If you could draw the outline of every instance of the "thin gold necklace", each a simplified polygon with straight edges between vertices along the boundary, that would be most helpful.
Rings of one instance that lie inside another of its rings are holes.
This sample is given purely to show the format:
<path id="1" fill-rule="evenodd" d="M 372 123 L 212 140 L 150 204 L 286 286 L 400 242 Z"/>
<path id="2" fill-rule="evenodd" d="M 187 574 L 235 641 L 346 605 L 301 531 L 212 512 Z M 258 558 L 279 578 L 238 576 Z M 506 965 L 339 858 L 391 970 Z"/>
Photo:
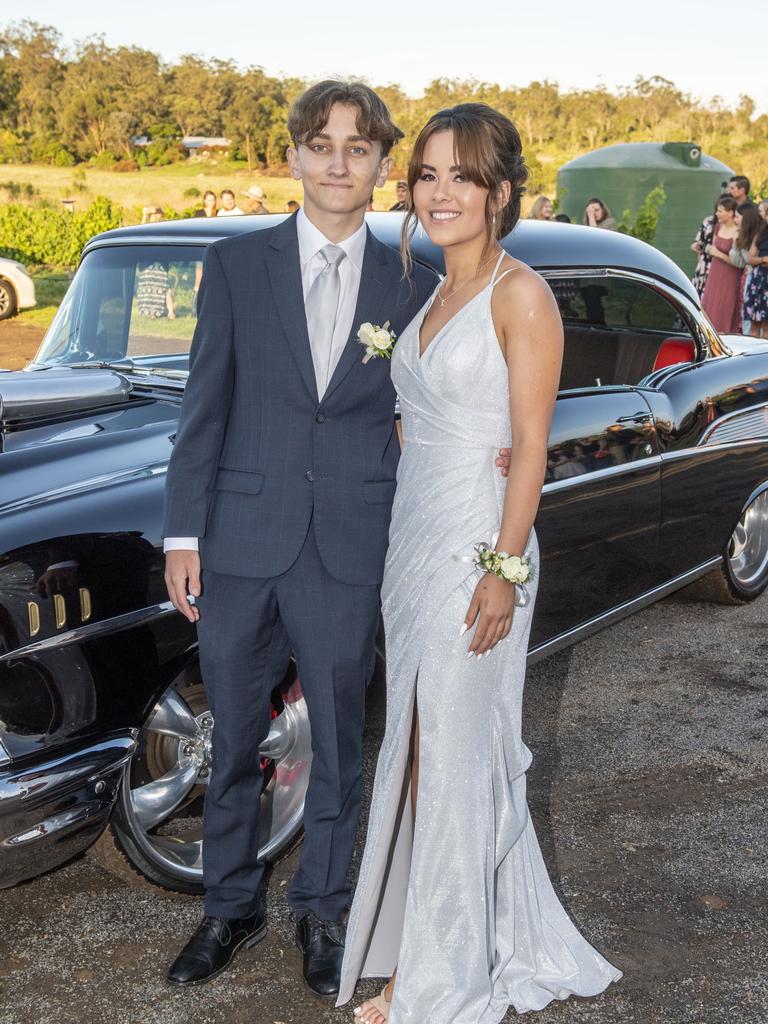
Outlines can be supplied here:
<path id="1" fill-rule="evenodd" d="M 498 257 L 498 255 L 502 250 L 498 249 L 480 266 L 473 277 L 467 279 L 449 293 L 444 298 L 440 289 L 438 289 L 437 296 L 440 302 L 441 308 L 445 306 L 448 300 L 472 280 L 476 280 L 482 271 L 493 259 Z"/>

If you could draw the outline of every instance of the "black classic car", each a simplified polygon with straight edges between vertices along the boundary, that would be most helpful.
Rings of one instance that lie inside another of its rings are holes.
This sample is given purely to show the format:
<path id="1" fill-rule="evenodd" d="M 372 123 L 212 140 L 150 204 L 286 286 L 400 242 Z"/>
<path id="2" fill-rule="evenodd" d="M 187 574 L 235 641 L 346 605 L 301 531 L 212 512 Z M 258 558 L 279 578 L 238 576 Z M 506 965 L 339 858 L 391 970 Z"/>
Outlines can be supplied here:
<path id="1" fill-rule="evenodd" d="M 184 387 L 204 248 L 220 236 L 270 227 L 276 217 L 171 222 L 107 232 L 88 243 L 77 274 L 34 362 L 25 371 L 0 373 L 0 885 L 8 886 L 55 866 L 87 847 L 121 877 L 189 893 L 201 890 L 201 811 L 209 772 L 212 723 L 199 673 L 194 630 L 169 604 L 164 586 L 161 529 L 163 486 Z M 537 524 L 543 562 L 529 658 L 544 656 L 694 581 L 716 599 L 739 602 L 754 599 L 768 585 L 768 343 L 734 336 L 720 337 L 703 314 L 695 292 L 679 268 L 657 250 L 623 235 L 568 225 L 523 221 L 503 245 L 549 280 L 565 324 L 565 359 L 550 441 L 547 477 Z M 265 766 L 262 847 L 269 858 L 285 850 L 300 830 L 311 757 L 310 729 L 300 681 L 293 670 L 273 695 L 273 727 L 259 751 Z M 398 246 L 400 215 L 371 215 L 368 225 L 385 243 Z M 440 253 L 423 237 L 415 238 L 416 258 L 441 270 Z"/>

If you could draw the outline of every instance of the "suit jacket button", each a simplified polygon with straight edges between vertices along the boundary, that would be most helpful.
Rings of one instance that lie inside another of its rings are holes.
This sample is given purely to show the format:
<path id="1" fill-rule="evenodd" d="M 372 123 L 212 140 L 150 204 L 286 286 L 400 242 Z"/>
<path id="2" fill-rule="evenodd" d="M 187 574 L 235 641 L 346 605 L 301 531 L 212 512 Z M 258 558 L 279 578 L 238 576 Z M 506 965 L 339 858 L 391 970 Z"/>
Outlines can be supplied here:
<path id="1" fill-rule="evenodd" d="M 324 422 L 326 418 L 324 413 L 322 412 L 318 412 L 315 417 L 316 422 L 320 424 Z"/>
<path id="2" fill-rule="evenodd" d="M 312 470 L 308 470 L 305 472 L 305 476 L 308 481 L 313 482 L 315 478 L 314 472 Z"/>

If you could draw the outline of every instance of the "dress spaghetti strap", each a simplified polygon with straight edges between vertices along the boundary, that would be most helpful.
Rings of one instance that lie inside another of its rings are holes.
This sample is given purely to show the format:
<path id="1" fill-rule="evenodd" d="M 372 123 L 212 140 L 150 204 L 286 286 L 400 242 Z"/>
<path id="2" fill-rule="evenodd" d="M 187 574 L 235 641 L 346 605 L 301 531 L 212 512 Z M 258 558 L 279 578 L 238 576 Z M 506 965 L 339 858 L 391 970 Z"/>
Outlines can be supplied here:
<path id="1" fill-rule="evenodd" d="M 489 286 L 491 289 L 506 276 L 519 268 L 512 266 L 498 276 L 498 270 L 502 263 L 504 258 L 507 254 L 505 250 L 502 250 L 495 266 L 494 271 Z"/>

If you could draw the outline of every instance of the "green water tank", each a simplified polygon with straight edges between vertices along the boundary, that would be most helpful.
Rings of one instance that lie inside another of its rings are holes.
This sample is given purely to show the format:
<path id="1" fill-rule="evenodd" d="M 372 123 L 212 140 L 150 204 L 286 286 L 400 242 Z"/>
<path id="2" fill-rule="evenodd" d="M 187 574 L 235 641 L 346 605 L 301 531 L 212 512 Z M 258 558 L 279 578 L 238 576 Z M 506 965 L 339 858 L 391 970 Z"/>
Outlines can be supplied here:
<path id="1" fill-rule="evenodd" d="M 612 144 L 579 157 L 562 166 L 557 175 L 558 209 L 569 215 L 575 223 L 582 223 L 586 203 L 591 197 L 601 198 L 618 222 L 628 208 L 633 216 L 647 194 L 657 185 L 663 185 L 667 200 L 661 210 L 654 244 L 677 263 L 688 275 L 692 274 L 697 257 L 689 247 L 703 218 L 712 213 L 715 201 L 735 171 L 702 151 L 696 143 L 686 142 Z"/>

